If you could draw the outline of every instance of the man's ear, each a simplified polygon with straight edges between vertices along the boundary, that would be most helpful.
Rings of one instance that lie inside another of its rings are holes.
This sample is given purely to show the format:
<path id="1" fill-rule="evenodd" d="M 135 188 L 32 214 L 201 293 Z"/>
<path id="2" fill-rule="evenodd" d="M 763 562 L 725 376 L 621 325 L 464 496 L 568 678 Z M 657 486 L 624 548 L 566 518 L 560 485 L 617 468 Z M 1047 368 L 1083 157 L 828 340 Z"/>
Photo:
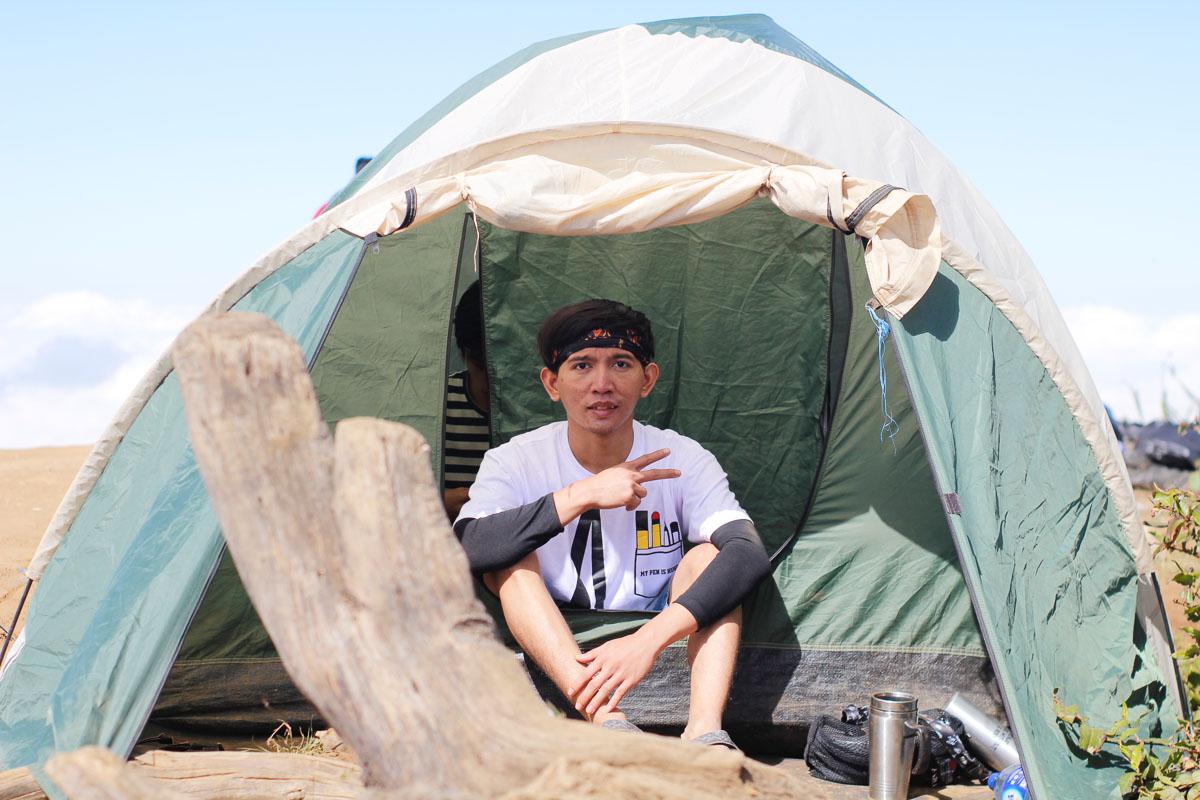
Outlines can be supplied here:
<path id="1" fill-rule="evenodd" d="M 540 372 L 540 379 L 545 390 L 552 401 L 558 402 L 562 399 L 557 389 L 557 373 L 552 371 L 548 367 L 543 367 Z"/>
<path id="2" fill-rule="evenodd" d="M 644 367 L 644 382 L 639 397 L 644 398 L 648 396 L 655 386 L 660 374 L 660 369 L 656 362 L 651 362 Z"/>

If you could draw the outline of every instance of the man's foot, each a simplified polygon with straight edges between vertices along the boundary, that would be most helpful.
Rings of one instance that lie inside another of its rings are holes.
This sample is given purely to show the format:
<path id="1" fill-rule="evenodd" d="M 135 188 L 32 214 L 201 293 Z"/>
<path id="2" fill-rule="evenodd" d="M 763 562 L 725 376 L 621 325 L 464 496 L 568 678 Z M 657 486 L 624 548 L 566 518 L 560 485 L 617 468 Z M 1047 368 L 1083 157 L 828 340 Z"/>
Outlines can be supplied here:
<path id="1" fill-rule="evenodd" d="M 687 741 L 694 741 L 699 737 L 706 734 L 722 730 L 722 719 L 718 716 L 705 715 L 695 719 L 690 719 L 681 734 L 681 738 Z"/>
<path id="2" fill-rule="evenodd" d="M 690 739 L 683 737 L 686 740 L 697 744 L 711 746 L 719 746 L 736 751 L 740 750 L 732 740 L 728 733 L 723 728 L 705 733 Z"/>
<path id="3" fill-rule="evenodd" d="M 605 726 L 606 723 L 613 721 L 626 722 L 626 715 L 621 710 L 614 710 L 608 711 L 600 710 L 588 720 L 594 724 Z"/>
<path id="4" fill-rule="evenodd" d="M 642 732 L 640 728 L 626 719 L 622 718 L 611 718 L 599 724 L 606 729 L 625 732 L 634 732 L 638 733 Z"/>

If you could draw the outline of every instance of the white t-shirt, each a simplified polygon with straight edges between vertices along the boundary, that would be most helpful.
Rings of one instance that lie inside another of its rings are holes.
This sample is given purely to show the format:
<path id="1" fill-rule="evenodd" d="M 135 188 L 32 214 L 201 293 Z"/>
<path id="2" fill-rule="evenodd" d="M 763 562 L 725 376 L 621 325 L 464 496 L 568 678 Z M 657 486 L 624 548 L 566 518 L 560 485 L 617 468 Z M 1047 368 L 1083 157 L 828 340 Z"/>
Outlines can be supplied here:
<path id="1" fill-rule="evenodd" d="M 678 468 L 682 477 L 644 482 L 648 493 L 634 512 L 621 508 L 587 512 L 537 550 L 541 572 L 553 598 L 571 606 L 627 610 L 658 610 L 665 606 L 665 592 L 682 556 L 684 536 L 694 543 L 708 542 L 716 529 L 729 522 L 749 518 L 729 488 L 727 477 L 714 456 L 693 440 L 678 433 L 634 422 L 634 441 L 628 460 L 666 447 L 671 454 L 645 468 Z M 567 422 L 556 422 L 517 437 L 487 452 L 458 519 L 479 518 L 521 506 L 591 475 L 576 459 L 567 441 Z"/>

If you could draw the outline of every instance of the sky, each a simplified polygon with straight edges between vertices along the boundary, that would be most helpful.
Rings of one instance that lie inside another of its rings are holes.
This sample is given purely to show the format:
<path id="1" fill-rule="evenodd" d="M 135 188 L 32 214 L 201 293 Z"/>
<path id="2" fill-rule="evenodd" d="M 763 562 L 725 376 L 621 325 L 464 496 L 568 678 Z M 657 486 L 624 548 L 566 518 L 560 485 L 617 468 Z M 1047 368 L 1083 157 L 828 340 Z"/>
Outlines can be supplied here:
<path id="1" fill-rule="evenodd" d="M 99 435 L 128 393 L 180 330 L 248 266 L 307 222 L 324 200 L 352 177 L 355 157 L 373 154 L 462 82 L 528 44 L 560 35 L 666 18 L 758 12 L 768 14 L 910 120 L 984 193 L 1031 255 L 1050 288 L 1106 400 L 1127 420 L 1194 413 L 1200 388 L 1200 320 L 1197 251 L 1190 238 L 1200 162 L 1193 149 L 1200 121 L 1200 58 L 1192 40 L 1200 25 L 1200 4 L 1189 2 L 724 2 L 484 3 L 274 2 L 18 3 L 0 0 L 0 425 L 0 448 L 89 443 Z"/>

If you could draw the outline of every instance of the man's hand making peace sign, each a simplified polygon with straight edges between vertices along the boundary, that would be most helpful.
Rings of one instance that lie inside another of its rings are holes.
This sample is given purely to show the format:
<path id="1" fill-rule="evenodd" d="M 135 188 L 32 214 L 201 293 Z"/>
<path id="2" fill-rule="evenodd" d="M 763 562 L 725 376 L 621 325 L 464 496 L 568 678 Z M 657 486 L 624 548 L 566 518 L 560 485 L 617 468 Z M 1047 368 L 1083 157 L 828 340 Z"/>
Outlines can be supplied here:
<path id="1" fill-rule="evenodd" d="M 623 507 L 630 511 L 634 510 L 648 493 L 642 484 L 648 481 L 677 478 L 681 476 L 680 470 L 660 468 L 646 469 L 647 466 L 664 458 L 670 453 L 670 449 L 660 449 L 606 469 L 587 478 L 573 483 L 555 492 L 553 497 L 560 523 L 565 525 L 590 509 L 607 509 Z"/>

